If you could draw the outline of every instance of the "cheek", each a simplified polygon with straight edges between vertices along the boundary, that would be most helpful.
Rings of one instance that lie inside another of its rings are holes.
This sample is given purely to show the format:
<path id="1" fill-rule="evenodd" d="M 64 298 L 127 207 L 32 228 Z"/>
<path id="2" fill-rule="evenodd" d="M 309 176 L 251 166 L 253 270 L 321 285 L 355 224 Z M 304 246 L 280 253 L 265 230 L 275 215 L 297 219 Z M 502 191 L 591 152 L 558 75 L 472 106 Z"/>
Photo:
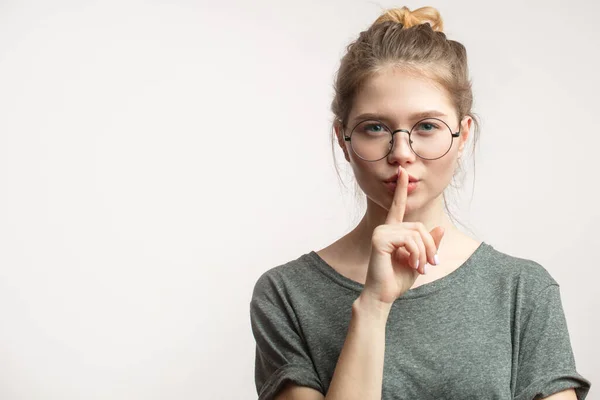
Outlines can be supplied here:
<path id="1" fill-rule="evenodd" d="M 374 169 L 374 164 L 366 162 L 363 160 L 354 158 L 353 159 L 351 155 L 351 166 L 356 180 L 358 184 L 362 189 L 366 193 L 370 192 L 372 187 L 377 184 L 378 176 Z"/>
<path id="2" fill-rule="evenodd" d="M 359 159 L 358 162 L 356 159 L 352 159 L 351 166 L 353 170 L 354 175 L 357 181 L 362 185 L 370 180 L 373 174 L 368 165 L 365 165 L 364 161 Z"/>
<path id="3" fill-rule="evenodd" d="M 445 157 L 439 160 L 431 161 L 427 166 L 427 176 L 434 186 L 438 187 L 442 190 L 449 184 L 455 171 L 456 166 L 456 162 L 454 158 L 450 157 L 449 156 L 446 160 Z"/>

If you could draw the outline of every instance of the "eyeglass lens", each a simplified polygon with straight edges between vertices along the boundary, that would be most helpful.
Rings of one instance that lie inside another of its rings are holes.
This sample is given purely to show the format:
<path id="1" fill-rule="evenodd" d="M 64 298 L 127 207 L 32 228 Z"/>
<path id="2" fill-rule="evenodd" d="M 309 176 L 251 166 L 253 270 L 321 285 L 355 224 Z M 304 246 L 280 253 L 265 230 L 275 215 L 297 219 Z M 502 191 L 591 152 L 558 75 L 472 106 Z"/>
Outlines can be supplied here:
<path id="1" fill-rule="evenodd" d="M 440 120 L 433 118 L 419 121 L 413 128 L 410 135 L 410 144 L 414 152 L 420 157 L 427 159 L 435 159 L 440 157 L 447 153 L 452 144 L 452 132 L 448 126 Z M 378 160 L 383 158 L 390 152 L 393 142 L 393 137 L 391 131 L 382 122 L 375 120 L 368 120 L 360 123 L 355 127 L 350 136 L 352 149 L 359 157 L 365 160 L 372 161 Z M 397 132 L 396 136 L 403 133 Z M 396 140 L 400 140 L 399 136 Z"/>

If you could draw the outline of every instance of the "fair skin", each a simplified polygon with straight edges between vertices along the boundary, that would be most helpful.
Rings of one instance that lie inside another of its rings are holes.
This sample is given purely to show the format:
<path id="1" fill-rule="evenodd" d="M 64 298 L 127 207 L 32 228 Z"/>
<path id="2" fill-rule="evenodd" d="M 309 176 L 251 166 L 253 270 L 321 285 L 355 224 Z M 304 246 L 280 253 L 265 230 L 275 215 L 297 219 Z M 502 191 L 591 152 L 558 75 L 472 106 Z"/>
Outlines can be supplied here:
<path id="1" fill-rule="evenodd" d="M 349 128 L 359 120 L 360 113 L 376 113 L 390 129 L 409 129 L 420 119 L 413 114 L 428 110 L 435 110 L 445 114 L 437 117 L 443 120 L 456 132 L 460 124 L 461 135 L 454 140 L 451 150 L 442 158 L 435 160 L 423 160 L 414 154 L 409 147 L 406 133 L 398 132 L 392 152 L 384 159 L 374 162 L 367 162 L 354 155 L 347 142 L 343 140 L 341 127 L 335 126 L 339 142 L 361 188 L 367 196 L 367 209 L 363 218 L 355 229 L 329 246 L 317 252 L 326 262 L 343 275 L 365 285 L 371 249 L 373 229 L 385 223 L 395 195 L 387 189 L 383 181 L 396 173 L 399 165 L 419 181 L 417 189 L 407 195 L 403 211 L 403 222 L 422 222 L 428 231 L 440 226 L 444 228 L 444 234 L 438 252 L 440 264 L 436 266 L 428 266 L 428 273 L 418 276 L 412 288 L 428 283 L 445 276 L 460 266 L 473 252 L 481 242 L 461 232 L 445 214 L 442 193 L 450 182 L 455 171 L 458 158 L 462 156 L 473 120 L 469 116 L 458 121 L 452 104 L 442 88 L 426 78 L 390 68 L 369 79 L 355 98 L 348 123 Z M 275 397 L 279 400 L 324 400 L 324 396 L 314 389 L 290 383 Z M 569 389 L 547 397 L 552 400 L 576 400 L 575 390 Z M 373 343 L 369 332 L 352 333 L 352 340 Z M 385 326 L 385 316 L 381 326 Z M 357 325 L 357 331 L 363 329 Z"/>
<path id="2" fill-rule="evenodd" d="M 473 119 L 467 116 L 460 121 L 456 117 L 454 107 L 443 89 L 427 78 L 389 68 L 369 80 L 355 98 L 353 108 L 349 116 L 347 126 L 352 127 L 359 121 L 364 113 L 377 114 L 390 129 L 409 129 L 422 118 L 414 115 L 420 112 L 434 110 L 443 114 L 436 117 L 443 120 L 456 132 L 460 126 L 461 135 L 453 141 L 452 147 L 446 155 L 436 160 L 425 160 L 418 157 L 410 150 L 407 133 L 397 132 L 393 151 L 384 159 L 374 162 L 365 161 L 354 155 L 349 143 L 343 140 L 341 127 L 337 126 L 336 133 L 347 160 L 352 168 L 357 181 L 367 198 L 367 209 L 363 218 L 355 229 L 328 247 L 317 252 L 321 257 L 340 273 L 364 285 L 371 248 L 371 240 L 374 228 L 384 223 L 393 197 L 382 181 L 396 173 L 399 165 L 420 181 L 416 190 L 408 195 L 404 222 L 422 222 L 428 232 L 437 226 L 444 227 L 444 236 L 438 252 L 440 263 L 437 267 L 428 265 L 428 273 L 418 277 L 412 288 L 431 282 L 448 274 L 461 265 L 473 252 L 481 242 L 461 232 L 444 212 L 443 191 L 450 183 L 459 159 L 463 154 Z"/>

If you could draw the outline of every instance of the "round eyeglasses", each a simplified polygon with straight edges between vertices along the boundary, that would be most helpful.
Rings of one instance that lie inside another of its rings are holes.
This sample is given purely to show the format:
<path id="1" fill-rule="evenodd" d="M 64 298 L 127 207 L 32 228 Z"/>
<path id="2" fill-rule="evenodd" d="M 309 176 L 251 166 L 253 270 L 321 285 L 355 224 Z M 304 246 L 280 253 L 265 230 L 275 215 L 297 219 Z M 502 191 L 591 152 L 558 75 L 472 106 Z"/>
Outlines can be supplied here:
<path id="1" fill-rule="evenodd" d="M 410 147 L 414 154 L 423 159 L 434 160 L 443 157 L 451 149 L 454 137 L 460 137 L 460 130 L 454 134 L 451 129 L 443 120 L 436 118 L 426 118 L 417 122 L 410 131 L 403 129 L 393 131 L 380 121 L 372 119 L 361 121 L 353 128 L 349 136 L 344 135 L 344 140 L 349 142 L 354 153 L 360 158 L 366 161 L 377 161 L 386 157 L 393 149 L 395 133 L 400 132 L 408 132 Z"/>

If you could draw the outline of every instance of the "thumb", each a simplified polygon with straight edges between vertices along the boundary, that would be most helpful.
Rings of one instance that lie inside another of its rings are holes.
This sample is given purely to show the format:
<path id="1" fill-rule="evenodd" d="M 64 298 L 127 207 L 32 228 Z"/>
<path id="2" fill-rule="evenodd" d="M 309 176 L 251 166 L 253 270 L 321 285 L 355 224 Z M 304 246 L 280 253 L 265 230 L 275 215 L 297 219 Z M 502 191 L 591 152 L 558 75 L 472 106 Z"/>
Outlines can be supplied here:
<path id="1" fill-rule="evenodd" d="M 443 227 L 437 226 L 439 227 L 437 227 L 430 231 L 430 233 L 435 243 L 436 247 L 436 249 L 439 249 L 439 246 L 442 239 L 444 235 L 445 231 Z"/>

